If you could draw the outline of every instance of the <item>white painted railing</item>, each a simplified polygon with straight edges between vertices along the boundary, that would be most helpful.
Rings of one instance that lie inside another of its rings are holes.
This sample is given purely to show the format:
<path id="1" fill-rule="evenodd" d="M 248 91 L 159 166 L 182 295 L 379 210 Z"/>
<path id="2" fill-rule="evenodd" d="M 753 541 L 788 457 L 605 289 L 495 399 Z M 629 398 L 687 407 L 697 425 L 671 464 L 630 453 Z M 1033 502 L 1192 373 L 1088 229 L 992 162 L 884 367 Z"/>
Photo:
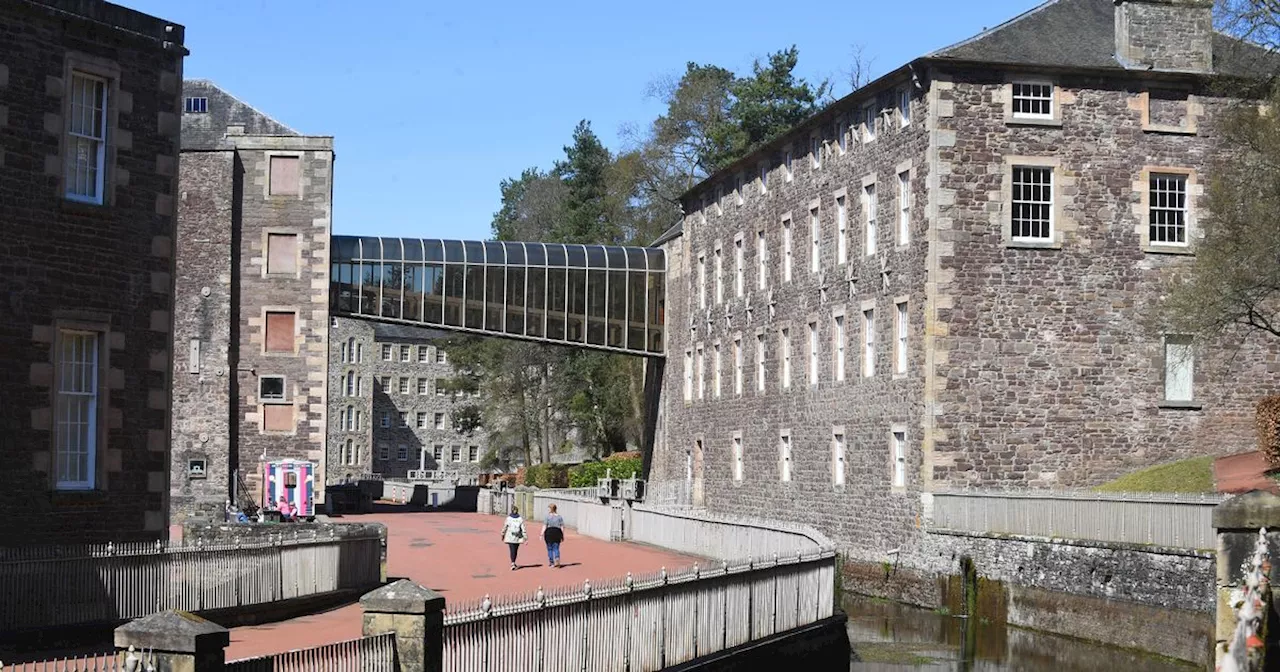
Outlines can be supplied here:
<path id="1" fill-rule="evenodd" d="M 388 633 L 358 639 L 328 644 L 308 649 L 295 650 L 259 657 L 226 662 L 225 672 L 396 672 L 396 633 Z"/>
<path id="2" fill-rule="evenodd" d="M 636 504 L 630 508 L 626 539 L 690 554 L 715 558 L 734 557 L 743 554 L 759 557 L 768 557 L 776 554 L 791 555 L 797 552 L 833 546 L 831 541 L 815 529 L 792 523 L 721 514 L 713 514 L 706 511 Z"/>
<path id="3" fill-rule="evenodd" d="M 1212 523 L 1212 510 L 1226 497 L 1213 495 L 1134 494 L 1081 492 L 956 491 L 926 494 L 923 499 L 926 524 L 930 529 L 989 534 L 1005 534 L 1068 539 L 1157 545 L 1177 548 L 1210 549 L 1215 547 L 1215 533 Z"/>
<path id="4" fill-rule="evenodd" d="M 444 672 L 484 672 L 514 670 L 589 670 L 593 672 L 654 672 L 825 619 L 834 614 L 835 554 L 831 549 L 817 549 L 788 556 L 720 563 L 710 567 L 693 566 L 670 574 L 664 569 L 659 573 L 585 584 L 581 587 L 495 599 L 451 606 L 444 616 Z"/>
<path id="5" fill-rule="evenodd" d="M 378 536 L 296 539 L 285 536 L 269 541 L 220 545 L 176 546 L 159 542 L 0 549 L 0 630 L 119 621 L 171 609 L 198 611 L 262 604 L 337 590 L 375 586 L 381 579 L 381 540 Z"/>

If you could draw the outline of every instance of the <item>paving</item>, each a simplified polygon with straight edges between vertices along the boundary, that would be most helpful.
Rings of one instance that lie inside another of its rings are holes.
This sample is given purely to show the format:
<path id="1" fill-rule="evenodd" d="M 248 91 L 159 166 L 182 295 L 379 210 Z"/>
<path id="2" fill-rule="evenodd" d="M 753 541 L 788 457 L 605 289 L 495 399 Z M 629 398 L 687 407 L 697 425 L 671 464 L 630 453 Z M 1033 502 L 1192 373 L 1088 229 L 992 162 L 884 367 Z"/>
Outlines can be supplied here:
<path id="1" fill-rule="evenodd" d="M 516 572 L 510 569 L 507 547 L 499 539 L 503 518 L 475 513 L 426 513 L 385 513 L 345 517 L 352 522 L 382 522 L 388 527 L 388 578 L 409 578 L 442 594 L 447 604 L 477 599 L 487 594 L 494 596 L 571 585 L 582 585 L 584 581 L 691 565 L 698 559 L 638 544 L 603 541 L 581 536 L 569 529 L 562 547 L 562 569 L 549 567 L 541 537 L 542 525 L 532 521 L 527 522 L 530 541 L 521 548 Z M 226 659 L 236 660 L 361 637 L 361 608 L 356 604 L 337 609 L 277 623 L 233 629 Z"/>
<path id="2" fill-rule="evenodd" d="M 1214 463 L 1214 475 L 1217 492 L 1235 494 L 1247 493 L 1253 490 L 1263 490 L 1280 495 L 1280 487 L 1268 474 L 1272 469 L 1264 454 L 1260 450 L 1217 458 Z"/>

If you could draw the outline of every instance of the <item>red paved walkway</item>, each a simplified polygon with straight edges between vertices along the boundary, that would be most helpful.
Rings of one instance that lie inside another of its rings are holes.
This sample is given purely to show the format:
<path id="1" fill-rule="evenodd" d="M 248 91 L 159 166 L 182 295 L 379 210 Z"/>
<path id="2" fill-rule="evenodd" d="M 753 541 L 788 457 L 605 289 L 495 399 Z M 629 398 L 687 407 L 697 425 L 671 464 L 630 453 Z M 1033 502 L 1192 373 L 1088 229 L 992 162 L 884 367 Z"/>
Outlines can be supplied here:
<path id="1" fill-rule="evenodd" d="M 1246 493 L 1256 489 L 1280 494 L 1278 483 L 1266 474 L 1273 469 L 1260 450 L 1217 458 L 1214 463 L 1214 475 L 1217 492 L 1237 494 Z"/>
<path id="2" fill-rule="evenodd" d="M 448 603 L 491 595 L 531 591 L 535 588 L 582 584 L 584 580 L 604 578 L 690 565 L 697 559 L 636 544 L 608 542 L 580 536 L 568 529 L 562 551 L 563 569 L 548 568 L 539 523 L 527 522 L 530 540 L 521 550 L 518 571 L 511 571 L 506 547 L 499 538 L 503 518 L 473 513 L 430 513 L 352 515 L 343 520 L 383 522 L 388 528 L 388 577 L 409 578 L 442 594 Z M 279 623 L 233 629 L 226 658 L 233 660 L 361 637 L 361 610 L 357 604 L 335 610 Z"/>

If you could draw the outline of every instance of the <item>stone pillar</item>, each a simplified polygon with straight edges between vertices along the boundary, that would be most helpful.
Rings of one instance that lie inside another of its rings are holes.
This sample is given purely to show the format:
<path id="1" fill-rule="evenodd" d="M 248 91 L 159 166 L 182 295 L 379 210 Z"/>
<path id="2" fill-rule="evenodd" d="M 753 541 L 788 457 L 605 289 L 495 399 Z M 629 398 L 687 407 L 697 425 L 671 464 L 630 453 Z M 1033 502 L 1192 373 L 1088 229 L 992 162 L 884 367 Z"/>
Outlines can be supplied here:
<path id="1" fill-rule="evenodd" d="M 1217 534 L 1215 655 L 1215 665 L 1221 664 L 1236 633 L 1239 609 L 1246 596 L 1247 573 L 1258 570 L 1254 567 L 1262 530 L 1266 530 L 1264 554 L 1260 566 L 1263 577 L 1255 577 L 1255 583 L 1268 593 L 1272 592 L 1270 587 L 1279 585 L 1274 557 L 1280 541 L 1280 497 L 1264 491 L 1255 491 L 1231 499 L 1216 507 L 1212 518 Z M 1280 628 L 1266 628 L 1267 623 L 1276 623 L 1275 600 L 1269 595 L 1262 595 L 1261 631 L 1266 637 L 1265 647 L 1271 648 Z"/>
<path id="2" fill-rule="evenodd" d="M 229 630 L 188 612 L 169 610 L 134 620 L 114 630 L 115 645 L 126 663 L 130 656 L 137 657 L 141 663 L 136 669 L 154 670 L 158 672 L 222 672 L 225 664 L 225 648 L 229 643 Z"/>
<path id="3" fill-rule="evenodd" d="M 446 599 L 435 592 L 406 579 L 402 579 L 361 596 L 360 603 L 363 610 L 362 635 L 367 637 L 391 632 L 396 634 L 396 651 L 401 672 L 440 672 L 443 668 L 443 615 Z"/>

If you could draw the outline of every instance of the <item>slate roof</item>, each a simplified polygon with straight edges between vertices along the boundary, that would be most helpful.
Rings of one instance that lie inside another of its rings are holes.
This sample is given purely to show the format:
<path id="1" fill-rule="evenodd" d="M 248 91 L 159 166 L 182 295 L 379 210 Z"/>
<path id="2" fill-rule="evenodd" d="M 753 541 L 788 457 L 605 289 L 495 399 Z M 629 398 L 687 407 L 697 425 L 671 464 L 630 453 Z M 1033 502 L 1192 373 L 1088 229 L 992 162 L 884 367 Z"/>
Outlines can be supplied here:
<path id="1" fill-rule="evenodd" d="M 451 335 L 438 329 L 408 325 L 373 322 L 374 336 L 376 342 L 390 341 L 401 342 L 408 341 L 412 342 L 433 341 L 447 338 Z"/>
<path id="2" fill-rule="evenodd" d="M 1051 0 L 1004 23 L 961 42 L 928 54 L 925 58 L 950 59 L 999 64 L 1045 66 L 1071 68 L 1125 68 L 1115 57 L 1115 0 Z M 1265 49 L 1222 34 L 1215 34 L 1213 67 L 1216 74 L 1235 76 L 1255 76 L 1272 72 L 1280 65 L 1280 58 Z"/>
<path id="3" fill-rule="evenodd" d="M 300 133 L 260 111 L 208 79 L 192 79 L 183 81 L 183 98 L 194 97 L 208 98 L 207 113 L 183 113 L 182 118 L 181 149 L 186 150 L 215 149 L 221 147 L 228 125 L 242 124 L 246 135 L 301 135 Z"/>

